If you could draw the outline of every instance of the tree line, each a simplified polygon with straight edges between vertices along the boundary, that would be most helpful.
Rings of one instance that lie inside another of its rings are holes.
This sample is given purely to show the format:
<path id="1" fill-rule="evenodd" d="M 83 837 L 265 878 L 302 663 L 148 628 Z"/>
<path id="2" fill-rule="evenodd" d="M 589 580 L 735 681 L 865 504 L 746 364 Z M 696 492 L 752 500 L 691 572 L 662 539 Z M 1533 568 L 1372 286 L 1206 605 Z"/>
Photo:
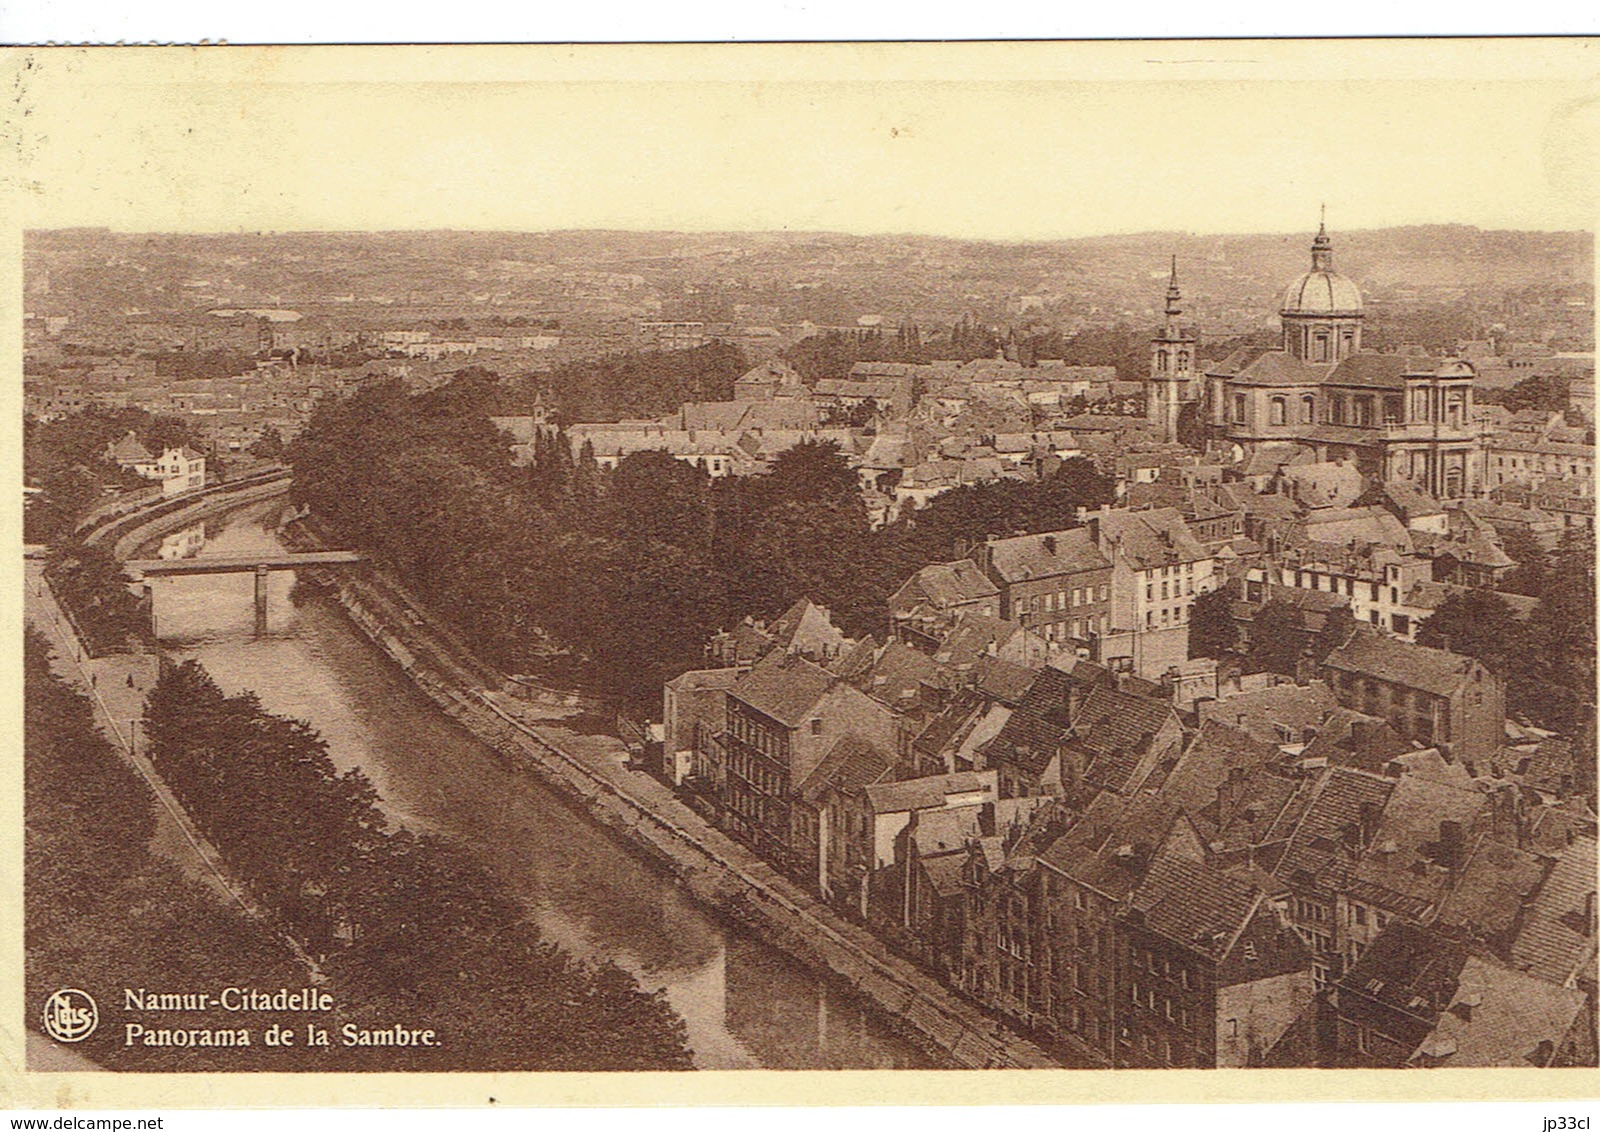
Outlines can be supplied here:
<path id="1" fill-rule="evenodd" d="M 344 1019 L 375 1029 L 401 1022 L 438 1031 L 439 1047 L 346 1052 L 344 1068 L 475 1069 L 476 1071 L 690 1068 L 683 1024 L 659 993 L 647 994 L 617 967 L 581 964 L 546 940 L 503 885 L 450 841 L 388 825 L 369 781 L 358 771 L 337 772 L 322 739 L 306 723 L 265 712 L 253 694 L 226 696 L 197 662 L 167 666 L 147 701 L 145 723 L 150 757 L 194 821 L 283 930 L 324 963 Z"/>
<path id="2" fill-rule="evenodd" d="M 587 684 L 645 705 L 657 701 L 662 681 L 702 663 L 707 636 L 748 616 L 770 618 L 803 596 L 829 608 L 837 624 L 852 636 L 887 632 L 887 599 L 909 575 L 929 563 L 959 557 L 985 536 L 1067 528 L 1079 509 L 1110 502 L 1113 484 L 1084 460 L 1059 461 L 1036 483 L 1006 481 L 954 489 L 883 529 L 872 529 L 858 477 L 837 445 L 806 441 L 774 458 L 768 474 L 717 479 L 662 452 L 638 452 L 606 471 L 559 433 L 542 436 L 525 468 L 512 465 L 508 440 L 492 427 L 481 405 L 494 402 L 493 375 L 464 375 L 438 390 L 409 397 L 395 382 L 368 386 L 343 399 L 324 400 L 289 450 L 298 501 L 309 503 L 340 535 L 407 580 L 432 607 L 451 618 L 485 658 L 502 669 Z"/>

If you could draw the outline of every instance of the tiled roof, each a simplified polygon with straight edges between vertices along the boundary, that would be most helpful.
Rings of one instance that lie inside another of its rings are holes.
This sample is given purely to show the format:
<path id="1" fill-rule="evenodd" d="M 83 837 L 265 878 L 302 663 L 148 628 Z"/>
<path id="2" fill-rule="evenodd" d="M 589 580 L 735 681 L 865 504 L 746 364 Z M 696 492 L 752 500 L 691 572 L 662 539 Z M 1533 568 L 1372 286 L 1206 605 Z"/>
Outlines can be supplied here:
<path id="1" fill-rule="evenodd" d="M 1167 702 L 1131 694 L 1111 687 L 1097 686 L 1090 692 L 1073 721 L 1067 744 L 1090 758 L 1085 777 L 1092 785 L 1122 793 L 1139 785 L 1133 780 L 1154 736 L 1174 718 L 1172 706 Z"/>
<path id="2" fill-rule="evenodd" d="M 1433 904 L 1442 897 L 1451 879 L 1451 866 L 1443 857 L 1441 822 L 1458 822 L 1463 839 L 1459 849 L 1464 855 L 1480 819 L 1487 814 L 1489 797 L 1476 789 L 1461 789 L 1417 775 L 1404 775 L 1396 783 L 1384 805 L 1382 817 L 1371 844 L 1353 870 L 1351 879 L 1408 898 Z M 1386 903 L 1375 894 L 1371 895 L 1375 903 Z"/>
<path id="3" fill-rule="evenodd" d="M 1412 535 L 1394 514 L 1380 507 L 1334 508 L 1311 512 L 1300 522 L 1301 536 L 1304 540 L 1333 544 L 1366 543 L 1400 548 L 1409 551 L 1413 546 Z"/>
<path id="4" fill-rule="evenodd" d="M 913 749 L 930 757 L 938 755 L 953 741 L 973 726 L 988 707 L 986 699 L 974 691 L 960 692 L 923 727 L 912 742 Z"/>
<path id="5" fill-rule="evenodd" d="M 730 695 L 789 728 L 799 727 L 836 681 L 832 674 L 802 658 L 775 650 L 753 666 L 730 690 Z"/>
<path id="6" fill-rule="evenodd" d="M 1213 556 L 1194 537 L 1178 510 L 1168 507 L 1137 511 L 1107 509 L 1093 513 L 1090 520 L 1099 522 L 1101 545 L 1114 541 L 1133 569 L 1147 569 L 1180 563 L 1200 561 Z"/>
<path id="7" fill-rule="evenodd" d="M 806 598 L 800 598 L 784 613 L 768 625 L 767 632 L 778 646 L 787 650 L 822 655 L 838 648 L 847 642 L 844 634 L 833 625 L 829 611 Z"/>
<path id="8" fill-rule="evenodd" d="M 919 852 L 923 857 L 949 854 L 962 850 L 973 840 L 983 835 L 981 808 L 975 805 L 948 810 L 924 809 L 918 811 L 913 835 Z"/>
<path id="9" fill-rule="evenodd" d="M 1142 915 L 1143 926 L 1174 942 L 1216 959 L 1224 958 L 1258 906 L 1263 894 L 1256 886 L 1236 876 L 1173 856 L 1162 856 L 1152 862 L 1144 880 L 1131 896 L 1131 908 Z"/>
<path id="10" fill-rule="evenodd" d="M 1473 956 L 1466 959 L 1459 972 L 1457 988 L 1432 1031 L 1417 1048 L 1411 1060 L 1421 1064 L 1451 1068 L 1488 1067 L 1548 1067 L 1585 1007 L 1585 996 L 1580 990 L 1555 985 L 1510 969 L 1490 959 Z"/>
<path id="11" fill-rule="evenodd" d="M 1345 840 L 1352 830 L 1359 828 L 1363 805 L 1384 807 L 1395 785 L 1392 781 L 1362 772 L 1333 767 L 1328 771 L 1293 830 L 1284 853 L 1273 872 L 1290 883 L 1300 883 L 1297 879 L 1302 873 L 1312 883 L 1325 887 L 1343 882 L 1354 853 Z"/>
<path id="12" fill-rule="evenodd" d="M 1374 1018 L 1370 1006 L 1358 1000 L 1364 996 L 1401 1014 L 1397 1020 L 1392 1013 L 1376 1016 L 1388 1022 L 1386 1036 L 1414 1049 L 1431 1030 L 1439 1013 L 1453 1000 L 1467 956 L 1466 946 L 1446 935 L 1398 919 L 1390 923 L 1338 982 L 1340 1014 L 1369 1019 Z"/>
<path id="13" fill-rule="evenodd" d="M 1230 724 L 1267 743 L 1280 742 L 1277 726 L 1282 726 L 1297 735 L 1321 725 L 1328 713 L 1337 707 L 1337 698 L 1323 681 L 1314 680 L 1304 685 L 1289 683 L 1272 685 L 1218 700 L 1206 701 L 1196 705 L 1201 722 L 1214 721 Z"/>
<path id="14" fill-rule="evenodd" d="M 914 588 L 928 603 L 940 609 L 997 595 L 999 591 L 971 559 L 963 559 L 953 562 L 932 564 L 917 572 L 893 599 L 897 605 L 902 603 L 902 596 Z"/>
<path id="15" fill-rule="evenodd" d="M 1523 927 L 1511 945 L 1512 965 L 1548 982 L 1564 983 L 1576 973 L 1593 980 L 1595 976 L 1595 934 L 1592 920 L 1588 918 L 1596 888 L 1597 843 L 1593 837 L 1577 837 L 1561 852 L 1528 911 Z"/>
<path id="16" fill-rule="evenodd" d="M 1024 632 L 1020 623 L 972 611 L 964 611 L 939 645 L 934 654 L 935 660 L 941 667 L 959 672 L 973 671 L 980 661 L 993 658 L 990 651 L 1002 648 L 1020 632 Z M 1048 647 L 1040 639 L 1036 643 L 1038 660 L 1042 660 Z"/>
<path id="17" fill-rule="evenodd" d="M 1288 496 L 1275 492 L 1256 492 L 1246 483 L 1223 483 L 1212 488 L 1224 506 L 1252 517 L 1263 519 L 1292 520 L 1298 513 L 1298 508 Z"/>
<path id="18" fill-rule="evenodd" d="M 1111 564 L 1094 545 L 1085 529 L 1075 529 L 993 540 L 988 544 L 993 570 L 1005 581 L 1013 583 L 1026 580 L 1108 568 Z"/>
<path id="19" fill-rule="evenodd" d="M 976 682 L 974 686 L 986 696 L 1001 703 L 1014 706 L 1020 703 L 1034 682 L 1037 670 L 1015 663 L 992 657 L 984 657 L 975 662 Z"/>
<path id="20" fill-rule="evenodd" d="M 1186 810 L 1198 810 L 1216 801 L 1218 787 L 1227 780 L 1231 771 L 1242 770 L 1253 774 L 1283 758 L 1276 747 L 1258 741 L 1245 732 L 1220 723 L 1204 723 L 1160 789 L 1160 794 Z"/>
<path id="21" fill-rule="evenodd" d="M 1315 736 L 1301 753 L 1304 760 L 1326 759 L 1329 765 L 1351 767 L 1381 774 L 1390 761 L 1413 749 L 1385 720 L 1344 708 L 1337 708 L 1328 714 Z"/>
<path id="22" fill-rule="evenodd" d="M 1051 868 L 1116 900 L 1130 893 L 1143 879 L 1145 870 L 1181 815 L 1179 809 L 1167 801 L 1146 794 L 1127 798 L 1106 792 L 1097 796 L 1064 834 L 1041 853 L 1038 859 Z"/>
<path id="23" fill-rule="evenodd" d="M 1506 845 L 1485 835 L 1481 838 L 1452 890 L 1440 908 L 1438 920 L 1441 924 L 1468 926 L 1489 937 L 1502 937 L 1518 925 L 1524 905 L 1542 884 L 1551 865 L 1549 859 Z"/>
<path id="24" fill-rule="evenodd" d="M 846 736 L 835 743 L 824 758 L 800 784 L 797 791 L 806 803 L 816 805 L 830 789 L 848 795 L 883 780 L 895 768 L 892 756 L 853 736 Z"/>
<path id="25" fill-rule="evenodd" d="M 1429 360 L 1397 355 L 1362 352 L 1348 357 L 1338 364 L 1325 380 L 1328 385 L 1353 386 L 1390 390 L 1400 390 L 1404 388 L 1403 376 L 1408 373 L 1432 373 L 1437 366 Z"/>
<path id="26" fill-rule="evenodd" d="M 944 675 L 933 659 L 918 650 L 898 641 L 890 641 L 883 649 L 871 667 L 851 682 L 878 701 L 897 711 L 907 711 L 924 706 L 925 693 L 944 684 Z"/>
<path id="27" fill-rule="evenodd" d="M 986 747 L 988 758 L 1012 762 L 1031 774 L 1041 774 L 1062 742 L 1070 722 L 1068 715 L 1068 693 L 1073 678 L 1058 669 L 1047 667 L 1038 672 L 1032 684 L 997 736 Z"/>
<path id="28" fill-rule="evenodd" d="M 996 777 L 994 772 L 967 772 L 876 784 L 866 788 L 867 803 L 874 813 L 887 813 L 945 807 L 950 795 L 982 795 L 991 802 L 996 798 Z"/>
<path id="29" fill-rule="evenodd" d="M 120 463 L 144 463 L 155 459 L 149 450 L 139 441 L 134 432 L 130 431 L 108 448 L 108 455 L 114 461 Z"/>
<path id="30" fill-rule="evenodd" d="M 921 863 L 930 884 L 941 898 L 951 897 L 960 892 L 963 886 L 965 856 L 947 854 L 938 856 L 922 858 Z"/>
<path id="31" fill-rule="evenodd" d="M 1252 351 L 1244 354 L 1236 353 L 1214 372 L 1221 372 L 1244 384 L 1295 386 L 1313 386 L 1319 384 L 1333 367 L 1328 364 L 1305 363 L 1287 352 L 1276 350 Z"/>
<path id="32" fill-rule="evenodd" d="M 1325 666 L 1334 670 L 1364 674 L 1383 681 L 1443 696 L 1450 695 L 1467 680 L 1477 664 L 1472 658 L 1441 650 L 1400 641 L 1358 625 L 1350 640 L 1327 656 Z"/>

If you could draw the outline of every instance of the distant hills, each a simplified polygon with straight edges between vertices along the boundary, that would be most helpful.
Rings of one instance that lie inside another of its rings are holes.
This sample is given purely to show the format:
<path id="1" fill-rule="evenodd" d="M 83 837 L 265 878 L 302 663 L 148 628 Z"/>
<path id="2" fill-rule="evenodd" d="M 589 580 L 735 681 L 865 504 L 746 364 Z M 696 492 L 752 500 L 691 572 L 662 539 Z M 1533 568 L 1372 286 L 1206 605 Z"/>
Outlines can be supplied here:
<path id="1" fill-rule="evenodd" d="M 1244 328 L 1271 318 L 1283 286 L 1307 267 L 1312 230 L 1289 234 L 1220 235 L 1156 232 L 1027 243 L 1003 243 L 922 236 L 860 236 L 817 232 L 707 233 L 596 231 L 513 233 L 458 231 L 149 235 L 78 229 L 29 233 L 24 254 L 28 272 L 49 272 L 54 299 L 65 299 L 106 271 L 121 277 L 119 300 L 166 307 L 214 300 L 311 304 L 337 301 L 403 303 L 441 295 L 488 295 L 490 301 L 534 304 L 560 297 L 570 311 L 590 295 L 606 310 L 643 316 L 837 324 L 876 314 L 887 322 L 948 323 L 964 315 L 993 321 L 1033 318 L 1067 327 L 1151 318 L 1161 300 L 1169 257 L 1176 255 L 1190 316 L 1221 329 Z M 1592 233 L 1497 231 L 1462 225 L 1427 225 L 1333 233 L 1336 267 L 1356 280 L 1373 303 L 1467 302 L 1480 310 L 1525 301 L 1593 305 Z"/>

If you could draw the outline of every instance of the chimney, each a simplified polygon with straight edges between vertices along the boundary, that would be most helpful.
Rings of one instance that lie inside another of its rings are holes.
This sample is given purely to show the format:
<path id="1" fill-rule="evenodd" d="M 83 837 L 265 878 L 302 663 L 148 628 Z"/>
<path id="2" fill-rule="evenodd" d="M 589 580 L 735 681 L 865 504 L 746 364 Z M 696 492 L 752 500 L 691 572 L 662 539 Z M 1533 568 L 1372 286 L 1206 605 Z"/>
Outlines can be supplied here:
<path id="1" fill-rule="evenodd" d="M 1383 808 L 1373 802 L 1363 802 L 1360 807 L 1359 821 L 1361 849 L 1370 848 L 1374 842 L 1380 823 Z"/>
<path id="2" fill-rule="evenodd" d="M 1091 515 L 1087 519 L 1085 524 L 1088 530 L 1088 535 L 1091 542 L 1098 546 L 1101 541 L 1101 521 L 1099 515 Z"/>
<path id="3" fill-rule="evenodd" d="M 1437 862 L 1444 867 L 1452 871 L 1459 869 L 1464 862 L 1464 832 L 1460 822 L 1451 820 L 1442 820 L 1440 824 L 1439 847 Z"/>
<path id="4" fill-rule="evenodd" d="M 1219 818 L 1225 816 L 1233 807 L 1242 795 L 1247 774 L 1245 767 L 1230 767 L 1226 776 L 1218 786 L 1217 791 Z"/>
<path id="5" fill-rule="evenodd" d="M 1053 556 L 1057 553 L 1057 538 L 1052 534 L 1046 534 L 1042 540 L 1042 544 L 1046 552 Z"/>

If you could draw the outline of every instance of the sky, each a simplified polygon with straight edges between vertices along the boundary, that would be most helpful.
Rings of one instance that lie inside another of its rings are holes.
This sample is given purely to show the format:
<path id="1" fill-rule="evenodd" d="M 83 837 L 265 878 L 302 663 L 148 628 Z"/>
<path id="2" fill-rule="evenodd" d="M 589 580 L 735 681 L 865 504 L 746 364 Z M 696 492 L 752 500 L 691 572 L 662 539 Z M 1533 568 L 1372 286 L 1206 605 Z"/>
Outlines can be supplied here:
<path id="1" fill-rule="evenodd" d="M 667 55 L 646 47 L 567 56 L 425 53 L 349 56 L 334 48 L 288 56 L 236 48 L 213 55 L 149 53 L 144 64 L 67 50 L 1 58 L 20 107 L 20 216 L 27 227 L 90 225 L 148 231 L 460 229 L 815 230 L 1029 240 L 1157 230 L 1208 233 L 1306 231 L 1324 201 L 1335 230 L 1443 222 L 1516 229 L 1593 229 L 1599 190 L 1600 88 L 1578 60 L 1503 51 L 1366 58 L 1358 48 L 1221 50 L 1209 45 L 1148 45 L 1027 45 L 1019 52 L 843 54 L 789 49 L 779 56 Z"/>

